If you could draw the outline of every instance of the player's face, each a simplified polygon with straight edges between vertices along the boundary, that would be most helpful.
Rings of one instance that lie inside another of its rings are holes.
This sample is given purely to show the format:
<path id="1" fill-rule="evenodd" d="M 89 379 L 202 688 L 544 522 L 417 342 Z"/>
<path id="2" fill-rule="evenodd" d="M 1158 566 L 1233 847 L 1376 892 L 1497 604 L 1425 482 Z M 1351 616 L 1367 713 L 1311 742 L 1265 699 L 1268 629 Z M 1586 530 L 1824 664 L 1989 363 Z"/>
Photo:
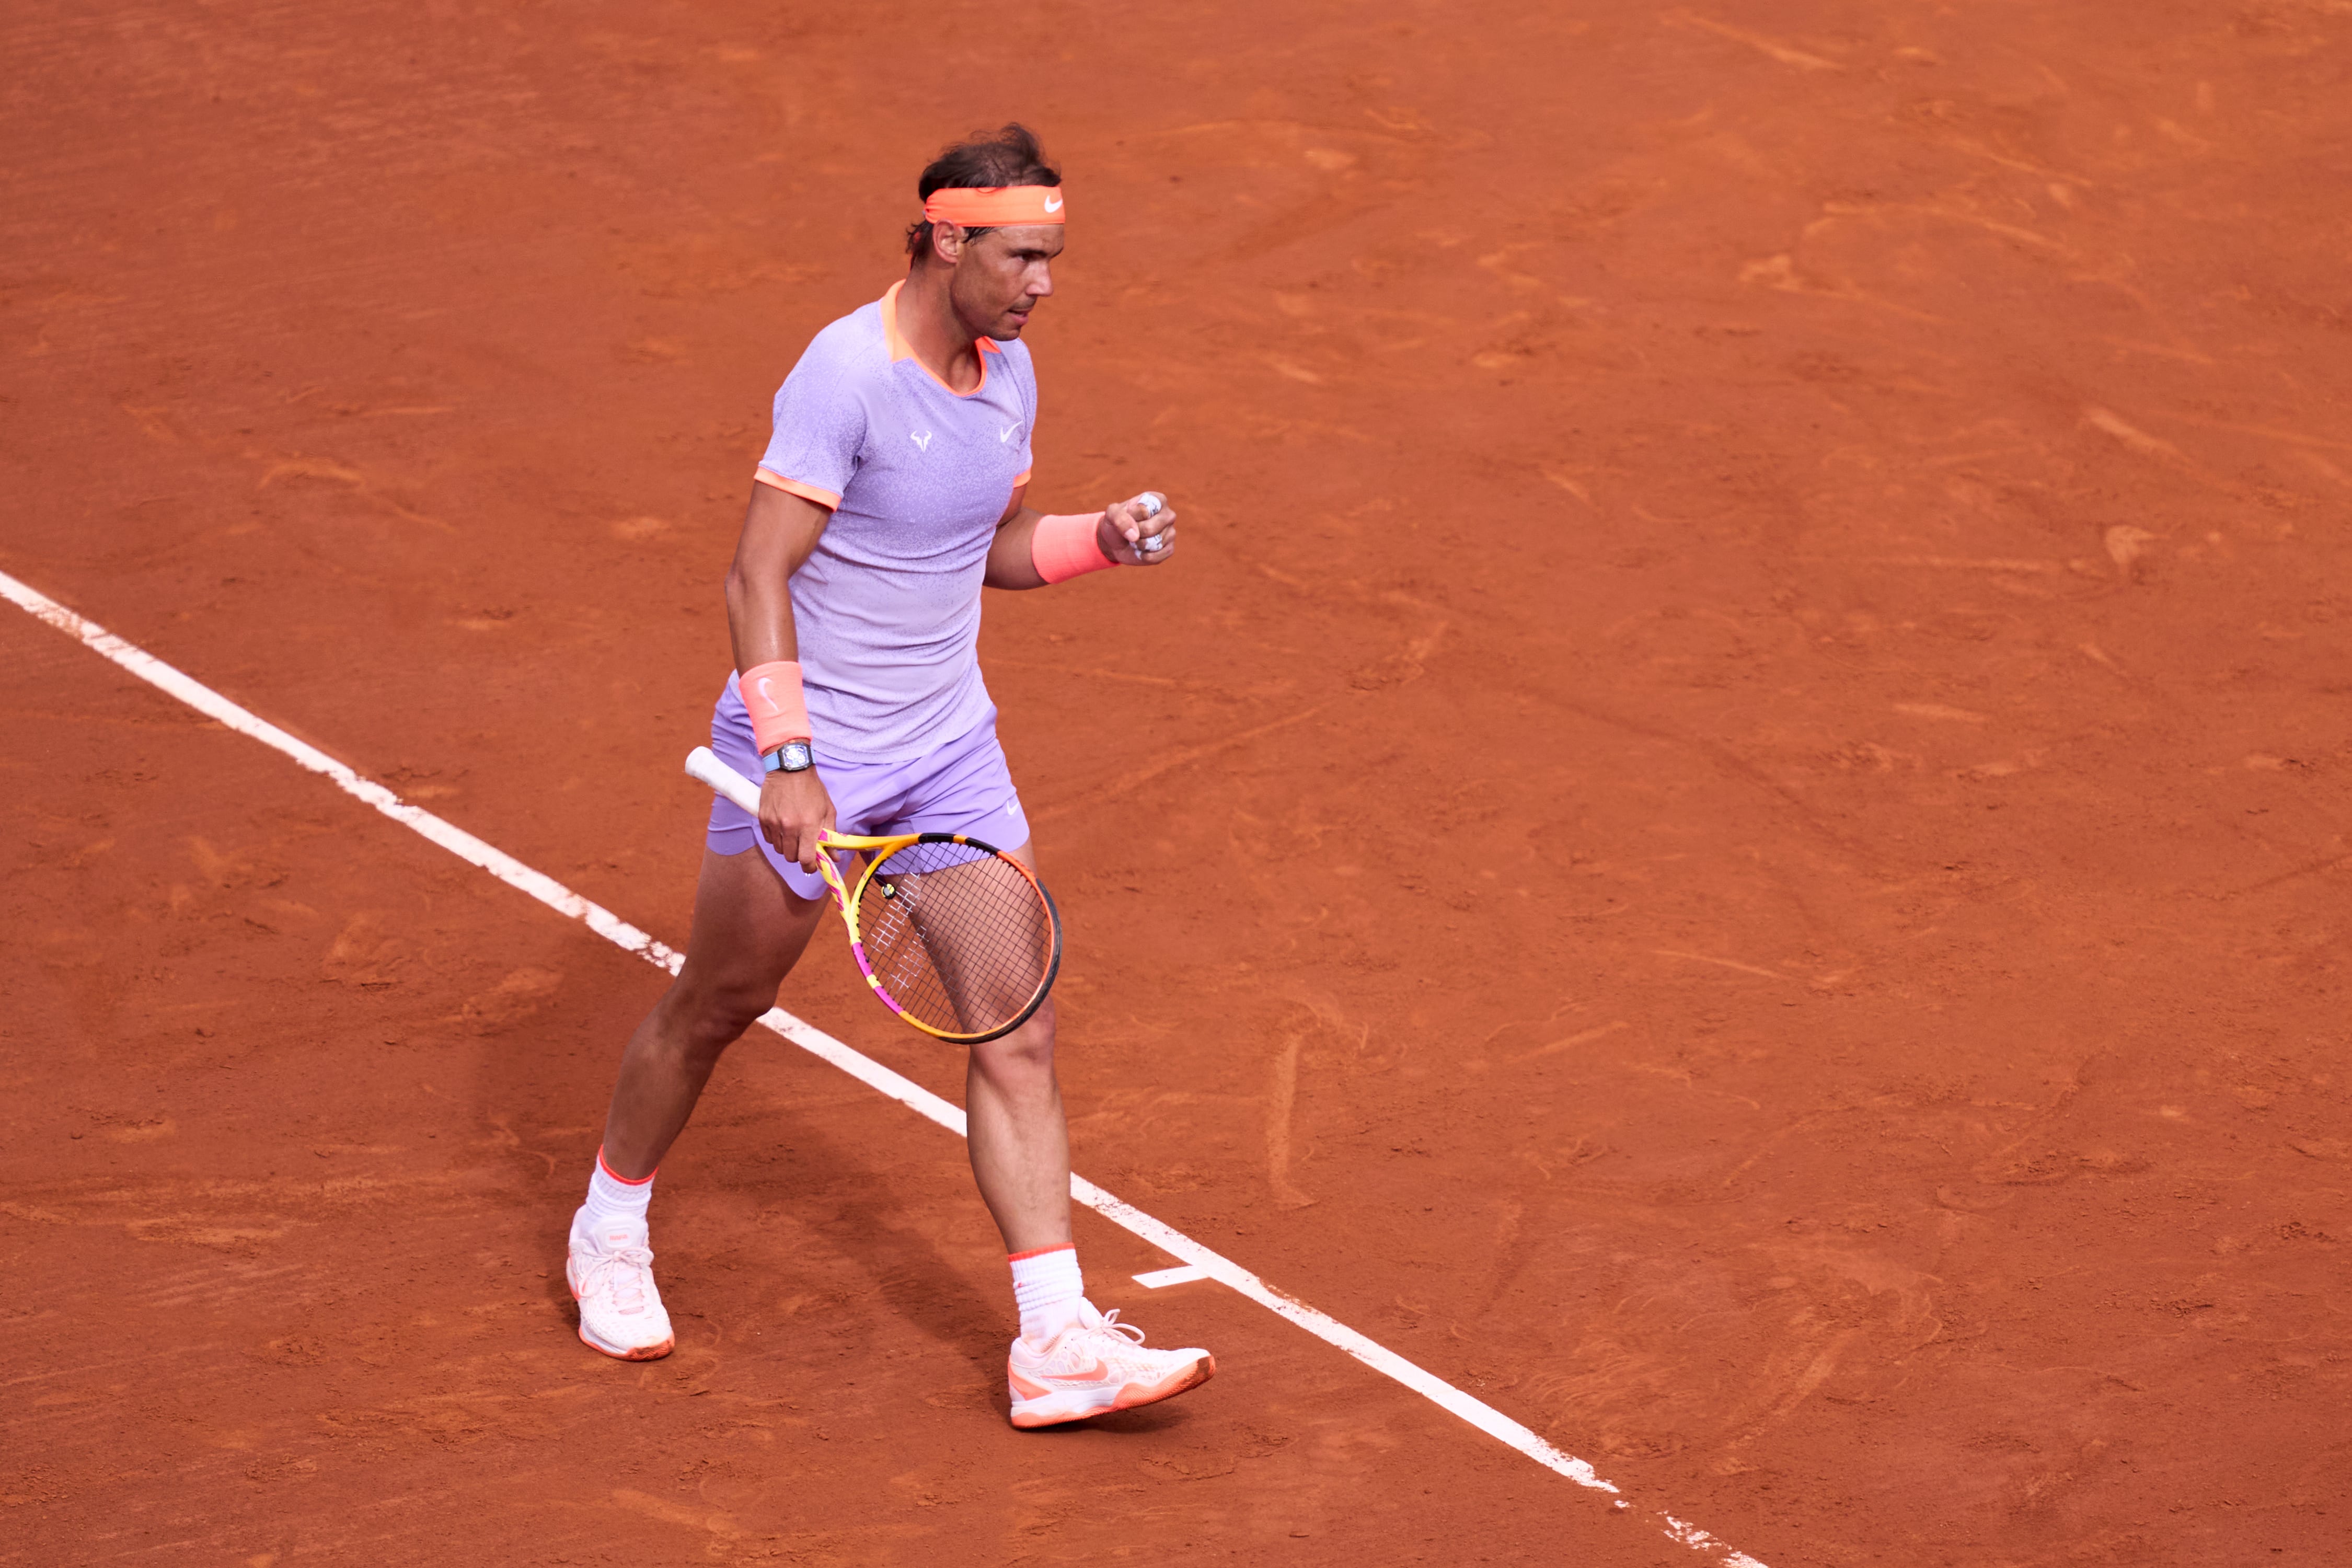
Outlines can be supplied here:
<path id="1" fill-rule="evenodd" d="M 1001 341 L 1018 339 L 1037 302 L 1054 292 L 1049 266 L 1064 248 L 1064 227 L 1055 224 L 997 226 L 964 247 L 950 283 L 950 297 L 961 318 L 977 334 Z"/>

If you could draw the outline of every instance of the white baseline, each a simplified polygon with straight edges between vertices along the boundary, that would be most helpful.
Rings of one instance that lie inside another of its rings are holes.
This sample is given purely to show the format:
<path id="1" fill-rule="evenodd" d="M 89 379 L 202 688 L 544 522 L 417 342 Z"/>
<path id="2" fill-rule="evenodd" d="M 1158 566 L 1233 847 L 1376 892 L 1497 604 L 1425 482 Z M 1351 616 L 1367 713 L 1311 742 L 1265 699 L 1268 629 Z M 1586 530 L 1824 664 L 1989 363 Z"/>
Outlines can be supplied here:
<path id="1" fill-rule="evenodd" d="M 675 974 L 684 955 L 550 878 L 391 791 L 4 572 L 0 574 L 0 595 L 142 679 L 238 733 L 264 743 L 383 814 L 622 948 Z M 1070 1186 L 1074 1200 L 1414 1392 L 1536 1462 L 1581 1486 L 1612 1495 L 1613 1509 L 1628 1509 L 1616 1486 L 1599 1477 L 1590 1464 L 1559 1449 L 1521 1424 L 1338 1321 L 1265 1283 L 1258 1276 L 1075 1173 Z M 967 1132 L 963 1110 L 779 1007 L 760 1020 L 776 1034 L 960 1136 Z M 1766 1568 L 1765 1564 L 1670 1513 L 1657 1511 L 1649 1517 L 1666 1536 L 1727 1568 Z"/>

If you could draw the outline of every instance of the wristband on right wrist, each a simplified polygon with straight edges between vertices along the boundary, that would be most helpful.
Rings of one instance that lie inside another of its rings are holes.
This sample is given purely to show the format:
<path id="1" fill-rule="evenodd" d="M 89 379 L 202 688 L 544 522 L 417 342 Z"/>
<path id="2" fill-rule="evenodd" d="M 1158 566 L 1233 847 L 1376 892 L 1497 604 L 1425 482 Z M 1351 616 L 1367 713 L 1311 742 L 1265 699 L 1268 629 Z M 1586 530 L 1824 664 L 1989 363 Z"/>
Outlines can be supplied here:
<path id="1" fill-rule="evenodd" d="M 1032 563 L 1045 584 L 1050 584 L 1119 564 L 1101 550 L 1098 532 L 1103 514 L 1059 514 L 1041 516 L 1032 534 Z"/>

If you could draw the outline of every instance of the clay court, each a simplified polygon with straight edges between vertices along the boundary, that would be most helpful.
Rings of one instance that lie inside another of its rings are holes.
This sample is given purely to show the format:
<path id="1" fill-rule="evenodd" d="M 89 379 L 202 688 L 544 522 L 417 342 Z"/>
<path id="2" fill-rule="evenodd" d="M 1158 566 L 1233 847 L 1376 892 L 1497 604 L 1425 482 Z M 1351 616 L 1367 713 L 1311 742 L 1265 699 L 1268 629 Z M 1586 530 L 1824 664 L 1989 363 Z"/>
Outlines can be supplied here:
<path id="1" fill-rule="evenodd" d="M 18 608 L 0 605 L 0 1563 L 1299 1563 L 2224 1565 L 2333 1562 L 2352 1544 L 2346 896 L 2351 889 L 2352 6 L 2336 0 L 2137 5 L 30 5 L 0 23 L 0 571 L 646 932 L 682 945 L 708 795 L 678 773 L 730 664 L 720 591 L 776 385 L 814 331 L 898 277 L 916 171 L 946 141 L 1020 117 L 1066 170 L 1071 243 L 1030 336 L 1043 390 L 1033 504 L 1081 510 L 1154 485 L 1185 513 L 1180 561 L 989 603 L 982 658 L 1067 931 L 1059 1058 L 1082 1176 L 1589 1466 L 1614 1495 L 1540 1463 L 1218 1280 L 1143 1287 L 1182 1259 L 1082 1209 L 1077 1237 L 1097 1301 L 1220 1362 L 1215 1382 L 1172 1403 L 1042 1435 L 1005 1426 L 1006 1266 L 955 1135 L 767 1030 L 745 1038 L 665 1167 L 654 1223 L 677 1353 L 620 1364 L 576 1341 L 562 1254 L 625 1035 L 667 983 L 661 971 Z M 781 999 L 816 1029 L 952 1100 L 962 1059 L 875 1007 L 830 934 Z"/>

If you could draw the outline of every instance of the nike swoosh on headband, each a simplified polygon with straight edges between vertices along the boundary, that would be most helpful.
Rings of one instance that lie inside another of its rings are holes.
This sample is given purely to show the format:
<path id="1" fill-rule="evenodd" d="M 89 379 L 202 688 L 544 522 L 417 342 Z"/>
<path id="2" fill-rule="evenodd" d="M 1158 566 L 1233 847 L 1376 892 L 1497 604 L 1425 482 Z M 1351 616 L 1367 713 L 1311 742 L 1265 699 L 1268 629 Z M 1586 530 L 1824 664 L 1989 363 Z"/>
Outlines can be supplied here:
<path id="1" fill-rule="evenodd" d="M 951 187 L 936 190 L 925 200 L 924 217 L 928 221 L 950 223 L 971 227 L 1066 223 L 1065 198 L 1061 188 L 1030 185 L 979 188 Z"/>

